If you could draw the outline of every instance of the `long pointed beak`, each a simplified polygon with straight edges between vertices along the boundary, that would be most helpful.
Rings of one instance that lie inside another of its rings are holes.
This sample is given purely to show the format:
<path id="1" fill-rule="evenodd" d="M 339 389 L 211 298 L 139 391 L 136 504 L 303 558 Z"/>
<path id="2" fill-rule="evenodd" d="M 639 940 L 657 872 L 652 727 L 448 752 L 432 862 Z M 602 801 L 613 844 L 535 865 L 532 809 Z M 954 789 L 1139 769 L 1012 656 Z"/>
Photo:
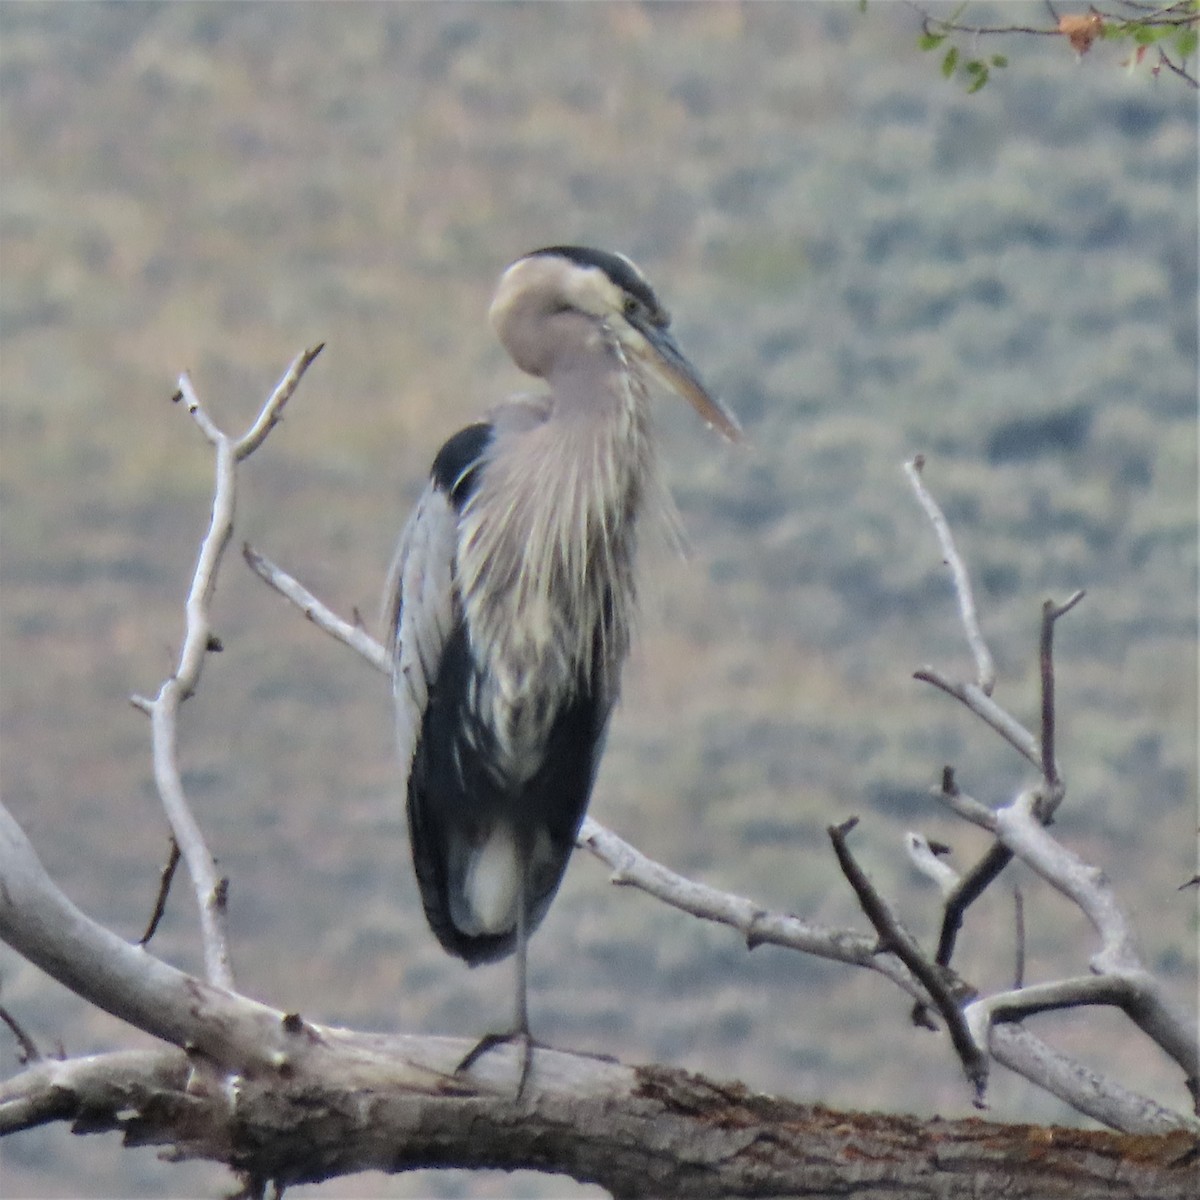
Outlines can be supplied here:
<path id="1" fill-rule="evenodd" d="M 637 327 L 655 353 L 646 360 L 665 385 L 690 402 L 702 418 L 731 442 L 740 441 L 742 434 L 740 424 L 730 410 L 709 391 L 668 330 L 645 322 L 638 322 Z"/>

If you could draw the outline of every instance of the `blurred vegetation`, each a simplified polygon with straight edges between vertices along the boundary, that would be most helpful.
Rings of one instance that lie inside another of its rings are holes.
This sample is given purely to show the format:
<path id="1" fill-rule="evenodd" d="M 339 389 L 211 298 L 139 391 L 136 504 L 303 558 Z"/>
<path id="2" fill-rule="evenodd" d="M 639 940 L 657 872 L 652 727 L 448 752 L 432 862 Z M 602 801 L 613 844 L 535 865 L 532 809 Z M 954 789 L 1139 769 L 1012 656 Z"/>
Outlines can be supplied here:
<path id="1" fill-rule="evenodd" d="M 675 869 L 821 922 L 863 924 L 826 844 L 825 825 L 859 812 L 859 852 L 920 937 L 935 930 L 934 901 L 901 857 L 902 831 L 913 826 L 954 845 L 960 867 L 983 848 L 926 796 L 947 761 L 978 798 L 998 802 L 1027 779 L 1019 759 L 910 673 L 924 662 L 969 670 L 946 573 L 900 467 L 918 451 L 973 571 L 1006 705 L 1029 721 L 1037 712 L 1036 639 L 1041 600 L 1089 590 L 1059 630 L 1060 762 L 1070 785 L 1059 836 L 1111 872 L 1156 965 L 1185 1004 L 1196 996 L 1195 895 L 1174 888 L 1196 870 L 1196 111 L 1193 96 L 1037 45 L 972 98 L 931 76 L 902 6 L 782 5 L 8 4 L 0 12 L 0 785 L 54 876 L 87 911 L 131 937 L 144 925 L 167 844 L 141 717 L 126 697 L 158 686 L 178 645 L 182 598 L 210 501 L 208 447 L 169 398 L 184 367 L 228 427 L 244 425 L 293 354 L 320 339 L 329 346 L 240 487 L 240 530 L 344 612 L 374 614 L 393 539 L 442 439 L 521 381 L 485 327 L 490 288 L 503 265 L 530 247 L 570 240 L 621 249 L 640 261 L 674 312 L 680 340 L 743 419 L 751 445 L 725 449 L 680 406 L 661 406 L 663 461 L 691 543 L 686 562 L 648 539 L 642 627 L 593 806 L 596 816 Z M 252 994 L 327 1021 L 472 1035 L 496 1023 L 506 966 L 470 972 L 441 953 L 423 924 L 409 867 L 385 684 L 251 580 L 233 557 L 215 611 L 223 646 L 184 716 L 184 763 L 193 804 L 228 875 L 239 981 Z M 603 869 L 581 857 L 532 947 L 532 1007 L 540 1036 L 637 1060 L 658 1059 L 826 1103 L 962 1114 L 968 1093 L 945 1046 L 906 1025 L 906 1004 L 877 980 L 764 947 L 750 955 L 734 937 L 607 885 Z M 215 1194 L 220 1176 L 54 1128 L 0 1146 L 6 1195 Z M 129 1044 L 130 1035 L 4 952 L 3 999 L 41 1041 L 77 1051 Z M 1085 1013 L 1039 1023 L 1064 1048 L 1171 1102 L 1187 1102 L 1177 1075 L 1114 1019 Z M 1067 904 L 1027 878 L 1031 978 L 1085 965 L 1091 933 Z M 563 1194 L 562 1181 L 427 1176 L 340 1182 L 338 1195 Z M 1010 973 L 1012 912 L 1003 886 L 969 918 L 962 967 L 980 984 Z M 1051 1099 L 1003 1076 L 992 1087 L 996 1117 L 1073 1120 Z M 187 968 L 199 966 L 191 904 L 178 889 L 156 949 Z"/>

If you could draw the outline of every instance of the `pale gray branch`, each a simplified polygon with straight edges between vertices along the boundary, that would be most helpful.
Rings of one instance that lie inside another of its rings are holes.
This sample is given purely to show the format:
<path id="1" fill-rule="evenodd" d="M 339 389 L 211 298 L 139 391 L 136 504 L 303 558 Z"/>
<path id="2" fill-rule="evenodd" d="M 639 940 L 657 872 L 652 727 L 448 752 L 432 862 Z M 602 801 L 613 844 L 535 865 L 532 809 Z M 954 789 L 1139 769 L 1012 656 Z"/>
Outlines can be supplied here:
<path id="1" fill-rule="evenodd" d="M 1179 1131 L 1200 1132 L 1200 1121 L 1164 1106 L 1125 1087 L 1107 1075 L 1101 1074 L 1050 1046 L 1020 1024 L 1001 1024 L 991 1026 L 988 1048 L 997 1062 L 1058 1098 L 1077 1111 L 1109 1127 L 1129 1134 L 1158 1135 Z"/>
<path id="2" fill-rule="evenodd" d="M 180 1047 L 191 1048 L 219 1063 L 267 1064 L 279 1038 L 278 1019 L 271 1009 L 176 970 L 137 945 L 131 945 L 81 912 L 52 882 L 22 830 L 4 805 L 0 803 L 0 937 L 32 963 L 89 1002 L 144 1031 Z"/>
<path id="3" fill-rule="evenodd" d="M 281 418 L 285 407 L 307 370 L 324 348 L 324 342 L 302 352 L 291 364 L 264 405 L 255 421 L 245 434 L 236 441 L 234 451 L 238 461 L 245 459 L 258 448 Z"/>
<path id="4" fill-rule="evenodd" d="M 252 570 L 269 586 L 302 611 L 306 618 L 323 631 L 350 648 L 382 674 L 391 674 L 391 660 L 386 650 L 359 625 L 347 622 L 332 611 L 294 578 L 248 544 L 243 546 L 243 557 Z"/>
<path id="5" fill-rule="evenodd" d="M 1200 1090 L 1200 1041 L 1193 1023 L 1170 1002 L 1161 986 L 1144 967 L 1128 921 L 1105 874 L 1056 841 L 1043 826 L 1038 808 L 1040 792 L 1031 788 L 996 813 L 998 839 L 1052 886 L 1077 904 L 1087 917 L 1100 938 L 1101 946 L 1089 964 L 1097 975 L 1120 981 L 1120 993 L 1129 998 L 1121 1005 L 1139 1028 L 1183 1069 L 1193 1096 Z"/>
<path id="6" fill-rule="evenodd" d="M 909 859 L 914 868 L 932 882 L 938 889 L 944 900 L 949 898 L 959 886 L 962 877 L 958 871 L 952 867 L 936 854 L 925 836 L 915 831 L 908 831 L 905 835 L 905 848 Z"/>
<path id="7" fill-rule="evenodd" d="M 197 689 L 207 654 L 220 646 L 212 632 L 211 609 L 219 569 L 233 530 L 236 501 L 236 464 L 260 446 L 276 423 L 304 373 L 322 349 L 320 345 L 297 356 L 266 402 L 249 430 L 239 439 L 231 439 L 211 419 L 186 371 L 180 378 L 177 396 L 215 450 L 215 472 L 212 510 L 208 529 L 202 541 L 185 605 L 185 631 L 178 664 L 155 698 L 133 697 L 134 704 L 151 718 L 153 765 L 156 785 L 178 848 L 187 866 L 198 904 L 206 977 L 213 985 L 232 989 L 233 979 L 225 917 L 227 880 L 221 877 L 184 792 L 179 762 L 178 714 L 181 706 Z"/>
<path id="8" fill-rule="evenodd" d="M 950 568 L 964 632 L 976 666 L 976 683 L 985 696 L 990 696 L 995 687 L 996 675 L 994 661 L 981 631 L 968 571 L 957 549 L 948 523 L 937 501 L 925 486 L 922 477 L 925 456 L 919 455 L 905 465 L 905 470 L 918 500 L 930 520 L 940 545 L 946 565 Z"/>
<path id="9" fill-rule="evenodd" d="M 878 939 L 846 930 L 836 930 L 814 925 L 795 916 L 768 912 L 750 900 L 686 878 L 650 858 L 588 816 L 581 827 L 577 843 L 612 869 L 611 881 L 618 885 L 634 887 L 686 913 L 738 930 L 751 948 L 761 944 L 774 944 L 835 961 L 871 969 L 886 976 L 913 997 L 924 1002 L 929 1000 L 923 988 L 893 955 L 880 953 Z"/>
<path id="10" fill-rule="evenodd" d="M 982 691 L 975 683 L 952 681 L 933 667 L 926 666 L 914 673 L 914 678 L 931 684 L 957 699 L 996 731 L 1041 772 L 1042 768 L 1041 752 L 1036 737 L 1010 714 Z"/>

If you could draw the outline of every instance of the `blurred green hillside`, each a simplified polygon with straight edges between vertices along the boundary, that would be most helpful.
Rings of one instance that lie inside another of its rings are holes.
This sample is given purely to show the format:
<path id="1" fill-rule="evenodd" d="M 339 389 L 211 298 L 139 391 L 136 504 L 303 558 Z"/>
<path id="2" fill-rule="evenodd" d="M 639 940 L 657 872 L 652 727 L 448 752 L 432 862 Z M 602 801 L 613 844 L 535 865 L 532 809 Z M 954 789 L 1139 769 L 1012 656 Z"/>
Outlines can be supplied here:
<path id="1" fill-rule="evenodd" d="M 1157 969 L 1183 1003 L 1196 1002 L 1196 900 L 1175 887 L 1195 871 L 1197 679 L 1197 108 L 1186 87 L 1119 70 L 1119 48 L 1100 45 L 1081 63 L 1052 39 L 1007 46 L 1012 65 L 972 98 L 916 50 L 916 18 L 901 5 L 795 4 L 0 4 L 0 789 L 56 879 L 89 913 L 136 938 L 152 904 L 167 833 L 151 780 L 147 724 L 127 696 L 155 690 L 173 662 L 187 580 L 209 509 L 209 448 L 170 396 L 183 368 L 227 429 L 245 425 L 295 352 L 328 343 L 276 433 L 242 473 L 238 530 L 344 613 L 374 615 L 395 536 L 443 438 L 522 381 L 484 320 L 495 277 L 511 259 L 540 244 L 589 242 L 634 256 L 673 311 L 680 342 L 745 423 L 749 446 L 725 448 L 680 404 L 661 405 L 662 459 L 690 541 L 686 561 L 661 541 L 645 546 L 642 625 L 592 809 L 598 818 L 674 869 L 820 922 L 864 926 L 826 842 L 825 826 L 857 812 L 859 853 L 919 937 L 934 935 L 935 899 L 902 857 L 906 828 L 951 842 L 963 867 L 984 847 L 927 799 L 946 761 L 979 799 L 999 803 L 1029 779 L 1022 762 L 950 701 L 910 677 L 921 664 L 970 670 L 945 567 L 900 468 L 918 451 L 976 578 L 984 626 L 1001 670 L 997 698 L 1030 723 L 1037 714 L 1036 636 L 1042 600 L 1089 592 L 1058 630 L 1061 764 L 1070 789 L 1057 832 L 1112 875 Z M 408 859 L 386 684 L 254 581 L 233 554 L 215 608 L 222 643 L 184 717 L 185 783 L 230 885 L 237 979 L 248 993 L 323 1021 L 471 1036 L 501 1020 L 509 967 L 469 970 L 442 954 L 423 922 Z M 966 1114 L 970 1097 L 947 1045 L 909 1027 L 904 999 L 877 979 L 739 940 L 609 884 L 599 864 L 580 855 L 531 950 L 534 1028 L 550 1042 L 687 1067 L 827 1104 Z M 53 1128 L 0 1144 L 4 1194 L 45 1197 L 219 1194 L 227 1177 Z M 77 1053 L 135 1041 L 3 950 L 2 1000 L 41 1042 Z M 1087 1013 L 1036 1023 L 1055 1043 L 1172 1104 L 1187 1103 L 1179 1075 L 1117 1018 Z M 1085 969 L 1092 934 L 1067 904 L 1026 877 L 1030 979 Z M 564 1181 L 424 1175 L 295 1190 L 296 1196 L 568 1195 Z M 1005 885 L 969 916 L 961 966 L 979 984 L 1003 982 L 1011 971 L 1011 899 Z M 1074 1120 L 1046 1095 L 1000 1073 L 991 1093 L 996 1118 Z M 155 949 L 188 969 L 200 966 L 192 905 L 179 885 Z"/>

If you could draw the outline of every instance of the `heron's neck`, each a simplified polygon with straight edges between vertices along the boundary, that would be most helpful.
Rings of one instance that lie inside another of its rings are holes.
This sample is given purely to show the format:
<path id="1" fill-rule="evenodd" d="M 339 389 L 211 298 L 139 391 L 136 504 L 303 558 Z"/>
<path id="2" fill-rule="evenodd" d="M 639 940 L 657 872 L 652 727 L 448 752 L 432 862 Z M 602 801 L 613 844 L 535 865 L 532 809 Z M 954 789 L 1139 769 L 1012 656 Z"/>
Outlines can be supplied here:
<path id="1" fill-rule="evenodd" d="M 615 697 L 617 675 L 627 649 L 634 602 L 633 561 L 637 521 L 648 487 L 653 495 L 654 459 L 645 387 L 615 357 L 605 356 L 550 375 L 550 415 L 536 426 L 506 430 L 499 425 L 479 487 L 463 515 L 464 535 L 459 552 L 459 570 L 476 652 L 492 656 L 503 665 L 513 694 L 524 690 L 525 681 L 557 676 L 566 681 L 587 677 Z"/>

